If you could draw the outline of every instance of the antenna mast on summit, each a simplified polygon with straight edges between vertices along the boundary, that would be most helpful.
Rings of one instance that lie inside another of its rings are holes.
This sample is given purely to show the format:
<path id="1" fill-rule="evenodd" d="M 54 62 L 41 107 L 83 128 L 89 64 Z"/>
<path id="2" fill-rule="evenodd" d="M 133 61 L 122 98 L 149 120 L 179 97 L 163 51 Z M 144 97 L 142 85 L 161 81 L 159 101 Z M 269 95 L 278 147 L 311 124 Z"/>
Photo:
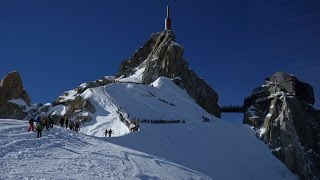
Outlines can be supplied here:
<path id="1" fill-rule="evenodd" d="M 165 19 L 165 30 L 171 30 L 171 25 L 170 12 L 169 5 L 167 5 L 167 15 Z"/>

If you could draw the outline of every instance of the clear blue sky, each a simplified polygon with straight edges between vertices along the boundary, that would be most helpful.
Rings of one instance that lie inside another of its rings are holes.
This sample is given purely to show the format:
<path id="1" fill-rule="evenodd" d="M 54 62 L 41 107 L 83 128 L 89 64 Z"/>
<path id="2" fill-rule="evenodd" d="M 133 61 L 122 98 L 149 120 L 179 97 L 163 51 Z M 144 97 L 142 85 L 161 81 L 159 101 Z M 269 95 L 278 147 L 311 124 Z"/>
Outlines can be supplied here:
<path id="1" fill-rule="evenodd" d="M 111 1 L 93 0 L 57 0 L 53 1 L 33 0 L 1 0 L 0 5 L 0 77 L 13 70 L 17 70 L 21 74 L 25 87 L 33 102 L 50 102 L 57 98 L 64 91 L 72 89 L 81 83 L 99 78 L 105 75 L 114 75 L 121 61 L 131 56 L 149 37 L 151 33 L 162 31 L 164 27 L 165 9 L 168 1 L 132 0 L 115 0 Z M 223 105 L 232 104 L 242 104 L 244 97 L 250 95 L 252 89 L 261 84 L 264 78 L 277 71 L 283 71 L 294 74 L 300 79 L 308 82 L 315 87 L 315 92 L 319 98 L 320 88 L 320 0 L 303 1 L 261 0 L 231 0 L 224 1 L 202 0 L 194 1 L 176 0 L 170 1 L 172 24 L 172 28 L 176 35 L 176 41 L 185 47 L 184 56 L 193 70 L 207 81 L 219 94 L 219 104 Z"/>

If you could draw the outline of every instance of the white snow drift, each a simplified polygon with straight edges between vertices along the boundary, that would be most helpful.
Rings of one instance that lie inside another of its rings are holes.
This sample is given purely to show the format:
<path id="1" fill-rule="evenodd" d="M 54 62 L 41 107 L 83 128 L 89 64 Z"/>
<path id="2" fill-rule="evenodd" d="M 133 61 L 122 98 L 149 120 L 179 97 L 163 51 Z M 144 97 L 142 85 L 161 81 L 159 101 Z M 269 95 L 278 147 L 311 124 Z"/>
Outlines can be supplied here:
<path id="1" fill-rule="evenodd" d="M 18 120 L 8 120 L 0 119 L 0 179 L 95 179 L 194 179 L 211 179 L 211 178 L 195 171 L 163 159 L 106 142 L 101 139 L 80 134 L 59 127 L 55 127 L 50 131 L 44 131 L 42 139 L 37 139 L 35 132 L 26 132 L 27 122 Z"/>
<path id="2" fill-rule="evenodd" d="M 140 131 L 131 133 L 125 136 L 113 138 L 105 138 L 110 142 L 123 146 L 167 159 L 206 174 L 215 179 L 297 179 L 279 160 L 274 157 L 266 145 L 256 138 L 251 130 L 244 126 L 236 127 L 228 124 L 221 120 L 216 118 L 208 113 L 199 106 L 194 101 L 185 91 L 174 84 L 170 79 L 161 77 L 149 86 L 132 83 L 118 83 L 86 90 L 81 96 L 84 98 L 89 98 L 98 111 L 95 113 L 96 119 L 83 126 L 81 132 L 86 134 L 98 136 L 104 136 L 104 130 L 111 128 L 115 132 L 114 136 L 117 136 L 129 133 L 127 126 L 120 126 L 121 122 L 116 111 L 120 109 L 129 119 L 152 120 L 185 120 L 186 123 L 172 124 L 146 124 L 140 123 Z M 209 118 L 209 122 L 203 122 L 202 116 Z"/>

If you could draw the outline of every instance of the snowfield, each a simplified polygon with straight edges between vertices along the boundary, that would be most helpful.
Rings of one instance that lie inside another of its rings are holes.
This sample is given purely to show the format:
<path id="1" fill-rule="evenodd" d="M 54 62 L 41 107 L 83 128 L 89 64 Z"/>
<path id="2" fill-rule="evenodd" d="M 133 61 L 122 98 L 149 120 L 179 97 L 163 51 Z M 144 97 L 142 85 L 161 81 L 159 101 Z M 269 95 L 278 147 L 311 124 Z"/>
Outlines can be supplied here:
<path id="1" fill-rule="evenodd" d="M 81 98 L 89 99 L 94 106 L 96 111 L 92 116 L 93 120 L 84 124 L 80 131 L 85 134 L 103 137 L 106 129 L 113 129 L 113 136 L 120 136 L 130 133 L 129 129 L 120 120 L 119 115 L 116 110 L 120 110 L 125 116 L 129 115 L 128 119 L 153 120 L 169 120 L 202 121 L 202 115 L 208 118 L 212 121 L 217 120 L 217 118 L 208 113 L 195 103 L 193 99 L 188 95 L 186 91 L 177 86 L 168 78 L 161 77 L 149 86 L 145 85 L 130 83 L 116 83 L 100 87 L 92 88 L 88 89 L 81 94 Z"/>
<path id="2" fill-rule="evenodd" d="M 244 126 L 236 126 L 228 124 L 221 120 L 213 122 L 188 122 L 184 124 L 141 124 L 141 130 L 124 136 L 113 138 L 107 138 L 108 142 L 116 144 L 157 156 L 161 157 L 203 173 L 214 179 L 229 180 L 239 179 L 244 180 L 251 179 L 268 180 L 299 179 L 289 171 L 284 164 L 275 157 L 264 143 L 256 138 L 252 130 Z"/>
<path id="3" fill-rule="evenodd" d="M 0 129 L 1 136 L 0 143 L 1 148 L 0 152 L 1 164 L 4 173 L 0 177 L 2 179 L 34 178 L 45 178 L 104 179 L 204 179 L 231 180 L 238 179 L 243 180 L 252 179 L 267 180 L 298 179 L 272 154 L 270 149 L 261 141 L 257 139 L 251 129 L 243 125 L 235 126 L 213 116 L 200 107 L 185 91 L 173 83 L 171 79 L 160 77 L 150 85 L 122 82 L 113 83 L 109 85 L 86 89 L 82 94 L 71 94 L 89 100 L 95 109 L 94 113 L 86 112 L 93 120 L 81 124 L 80 134 L 60 128 L 55 128 L 49 132 L 44 131 L 44 139 L 36 139 L 35 134 L 26 132 L 26 122 L 10 120 L 1 120 Z M 124 122 L 141 120 L 139 131 L 131 132 L 128 128 L 132 125 Z M 51 108 L 50 112 L 57 113 L 63 115 L 67 109 L 63 104 Z M 125 79 L 131 82 L 139 80 L 139 73 Z M 107 129 L 113 129 L 112 138 L 104 137 Z M 162 124 L 154 123 L 159 121 L 166 122 Z M 67 95 L 65 99 L 72 99 Z M 173 121 L 178 123 L 168 123 Z"/>
<path id="4" fill-rule="evenodd" d="M 193 101 L 186 91 L 177 86 L 168 78 L 161 77 L 149 86 L 132 83 L 115 83 L 102 87 L 92 88 L 85 91 L 81 96 L 89 100 L 96 107 L 96 111 L 94 120 L 83 125 L 80 132 L 90 135 L 103 137 L 105 130 L 110 128 L 114 131 L 113 138 L 104 138 L 109 142 L 167 159 L 205 174 L 214 179 L 232 180 L 235 179 L 274 179 L 298 179 L 277 158 L 272 155 L 271 150 L 261 141 L 256 138 L 253 131 L 249 128 L 243 125 L 237 126 L 231 125 L 209 114 Z M 127 127 L 119 120 L 117 110 L 120 110 L 124 115 L 130 119 L 150 120 L 185 120 L 185 123 L 171 124 L 154 124 L 140 123 L 140 131 L 136 132 L 129 132 Z M 209 119 L 209 122 L 203 122 L 203 116 Z"/>
<path id="5" fill-rule="evenodd" d="M 43 138 L 39 139 L 36 138 L 36 133 L 32 132 L 26 132 L 27 122 L 18 120 L 8 120 L 0 119 L 0 179 L 96 179 L 189 179 L 212 179 L 205 175 L 161 158 L 109 143 L 100 138 L 88 136 L 58 127 L 54 127 L 51 131 L 43 131 Z"/>

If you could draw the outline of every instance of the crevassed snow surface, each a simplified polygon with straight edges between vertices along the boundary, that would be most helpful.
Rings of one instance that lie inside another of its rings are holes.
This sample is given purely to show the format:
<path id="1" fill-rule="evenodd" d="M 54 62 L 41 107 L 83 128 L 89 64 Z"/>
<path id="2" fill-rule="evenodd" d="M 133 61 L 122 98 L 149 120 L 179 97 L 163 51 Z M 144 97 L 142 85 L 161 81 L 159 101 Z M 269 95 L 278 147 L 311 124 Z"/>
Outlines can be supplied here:
<path id="1" fill-rule="evenodd" d="M 221 179 L 225 180 L 240 179 L 297 179 L 271 152 L 265 144 L 256 138 L 251 130 L 244 126 L 237 127 L 228 124 L 223 121 L 212 116 L 196 104 L 193 99 L 189 97 L 185 90 L 178 87 L 167 78 L 160 78 L 150 86 L 126 83 L 118 83 L 92 89 L 81 95 L 90 99 L 98 110 L 98 113 L 104 112 L 108 116 L 116 118 L 111 121 L 119 121 L 114 114 L 115 110 L 121 107 L 122 111 L 129 115 L 132 118 L 136 118 L 154 120 L 185 120 L 186 124 L 140 124 L 140 131 L 131 133 L 125 136 L 113 138 L 105 138 L 110 142 L 161 157 L 180 164 L 206 174 L 215 179 Z M 87 129 L 95 126 L 97 131 L 99 128 L 96 124 L 112 122 L 107 118 L 101 120 L 101 122 L 93 123 L 82 129 Z M 211 120 L 206 123 L 203 122 L 202 117 L 203 115 Z M 92 131 L 88 130 L 85 133 L 91 134 Z M 163 99 L 165 102 L 158 100 Z M 96 135 L 100 136 L 98 132 Z"/>
<path id="2" fill-rule="evenodd" d="M 43 136 L 40 140 L 36 138 L 36 133 L 32 132 L 26 132 L 27 122 L 18 120 L 8 120 L 0 119 L 0 179 L 174 179 L 211 179 L 211 178 L 198 172 L 160 158 L 106 142 L 102 139 L 97 138 L 73 132 L 59 127 L 55 127 L 50 131 L 43 131 Z"/>

